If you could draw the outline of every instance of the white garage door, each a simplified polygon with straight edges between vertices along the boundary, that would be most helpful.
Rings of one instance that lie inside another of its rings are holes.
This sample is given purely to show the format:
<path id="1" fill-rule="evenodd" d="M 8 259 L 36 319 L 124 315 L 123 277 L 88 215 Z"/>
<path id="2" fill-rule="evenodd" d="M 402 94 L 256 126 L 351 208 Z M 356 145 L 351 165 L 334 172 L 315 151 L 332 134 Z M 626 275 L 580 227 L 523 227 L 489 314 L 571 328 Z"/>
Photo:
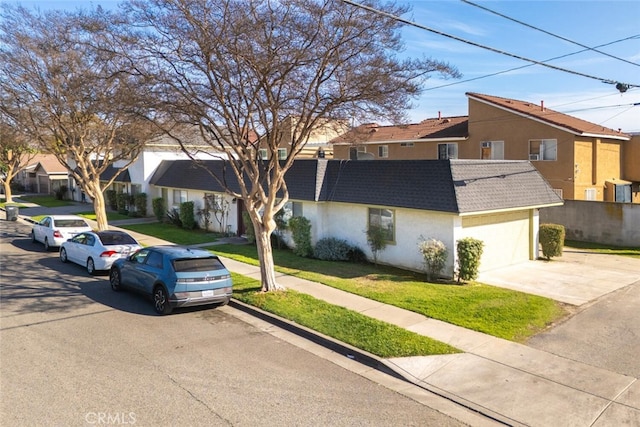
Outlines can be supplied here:
<path id="1" fill-rule="evenodd" d="M 522 262 L 529 260 L 529 245 L 530 237 L 529 226 L 530 222 L 528 210 L 504 213 L 463 217 L 462 221 L 463 233 L 467 237 L 472 237 L 483 241 L 484 245 L 480 268 L 481 272 Z"/>

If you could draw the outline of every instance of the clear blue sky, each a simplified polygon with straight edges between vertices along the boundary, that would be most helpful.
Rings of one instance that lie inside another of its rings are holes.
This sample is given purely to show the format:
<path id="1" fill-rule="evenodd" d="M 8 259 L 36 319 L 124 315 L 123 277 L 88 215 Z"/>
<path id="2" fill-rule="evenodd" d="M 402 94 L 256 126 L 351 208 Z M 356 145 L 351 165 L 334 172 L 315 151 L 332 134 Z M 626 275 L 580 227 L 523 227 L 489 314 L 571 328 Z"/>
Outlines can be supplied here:
<path id="1" fill-rule="evenodd" d="M 414 9 L 403 18 L 435 31 L 540 62 L 586 49 L 571 42 L 591 47 L 610 44 L 597 49 L 621 59 L 614 58 L 589 50 L 548 63 L 569 71 L 560 71 L 536 65 L 489 77 L 484 77 L 530 64 L 525 61 L 494 52 L 423 29 L 407 26 L 403 30 L 408 55 L 423 55 L 448 62 L 458 68 L 464 77 L 457 81 L 444 81 L 434 78 L 427 83 L 426 90 L 409 113 L 410 120 L 414 122 L 431 117 L 468 115 L 466 91 L 522 100 L 537 103 L 544 100 L 545 106 L 604 126 L 629 132 L 640 132 L 640 104 L 640 87 L 632 87 L 623 95 L 612 85 L 579 74 L 640 86 L 640 1 L 575 0 L 553 1 L 524 1 L 516 0 L 490 1 L 470 0 L 475 4 L 566 39 L 565 41 L 458 0 L 419 0 L 406 2 Z M 112 7 L 119 2 L 114 0 L 16 0 L 20 4 L 45 8 L 71 8 L 91 4 Z"/>

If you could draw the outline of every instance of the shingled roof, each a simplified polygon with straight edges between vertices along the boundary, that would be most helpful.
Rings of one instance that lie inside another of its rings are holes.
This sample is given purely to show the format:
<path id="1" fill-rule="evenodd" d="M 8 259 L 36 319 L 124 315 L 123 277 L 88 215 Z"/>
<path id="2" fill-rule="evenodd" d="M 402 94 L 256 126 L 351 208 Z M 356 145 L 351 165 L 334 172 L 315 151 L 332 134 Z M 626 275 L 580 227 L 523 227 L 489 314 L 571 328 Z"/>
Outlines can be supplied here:
<path id="1" fill-rule="evenodd" d="M 285 176 L 291 199 L 298 200 L 337 202 L 437 211 L 464 214 L 497 210 L 550 206 L 562 204 L 562 200 L 551 188 L 541 175 L 528 161 L 450 160 L 381 160 L 373 162 L 364 161 L 315 159 L 297 159 Z M 204 167 L 196 166 L 191 160 L 163 161 L 150 182 L 158 186 L 214 192 L 223 192 L 223 188 L 203 167 L 222 176 L 224 161 L 204 161 L 199 163 Z M 233 189 L 237 191 L 237 184 L 228 170 L 226 176 Z"/>
<path id="2" fill-rule="evenodd" d="M 417 142 L 431 140 L 437 141 L 454 139 L 458 140 L 462 140 L 468 137 L 468 116 L 459 116 L 457 117 L 449 117 L 433 118 L 424 120 L 419 123 L 410 124 L 381 126 L 377 124 L 367 124 L 359 126 L 332 140 L 331 143 L 338 145 L 349 144 L 388 143 L 399 143 L 409 141 Z"/>
<path id="3" fill-rule="evenodd" d="M 465 94 L 470 98 L 505 110 L 510 111 L 521 116 L 544 122 L 550 125 L 558 127 L 577 135 L 609 138 L 621 140 L 630 140 L 630 135 L 590 122 L 565 114 L 544 107 L 543 103 L 537 104 L 529 102 L 469 92 Z"/>

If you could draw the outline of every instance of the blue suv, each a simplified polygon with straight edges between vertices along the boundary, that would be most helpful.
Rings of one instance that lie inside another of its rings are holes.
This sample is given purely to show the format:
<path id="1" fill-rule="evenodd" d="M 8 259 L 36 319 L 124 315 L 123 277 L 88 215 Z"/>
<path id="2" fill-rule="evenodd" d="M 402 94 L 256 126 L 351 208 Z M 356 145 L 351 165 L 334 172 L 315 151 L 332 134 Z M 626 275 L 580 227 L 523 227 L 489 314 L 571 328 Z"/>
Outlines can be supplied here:
<path id="1" fill-rule="evenodd" d="M 143 248 L 127 258 L 117 260 L 111 268 L 109 277 L 111 286 L 114 291 L 126 288 L 152 297 L 155 311 L 160 314 L 169 314 L 176 307 L 183 307 L 213 304 L 225 305 L 230 301 L 232 294 L 232 281 L 230 273 L 216 255 L 205 250 L 172 245 L 162 245 Z"/>

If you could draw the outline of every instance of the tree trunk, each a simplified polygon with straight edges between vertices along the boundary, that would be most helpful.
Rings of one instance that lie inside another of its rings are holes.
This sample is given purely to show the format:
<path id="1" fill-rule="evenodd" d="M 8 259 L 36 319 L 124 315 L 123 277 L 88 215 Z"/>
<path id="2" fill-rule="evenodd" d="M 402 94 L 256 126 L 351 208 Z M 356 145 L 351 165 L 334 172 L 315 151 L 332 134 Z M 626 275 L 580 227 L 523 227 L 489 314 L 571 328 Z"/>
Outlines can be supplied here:
<path id="1" fill-rule="evenodd" d="M 5 198 L 5 203 L 9 203 L 13 202 L 11 189 L 10 185 L 10 181 L 8 179 L 3 183 Z"/>
<path id="2" fill-rule="evenodd" d="M 94 211 L 96 215 L 97 229 L 100 231 L 109 229 L 108 222 L 106 212 L 106 207 L 105 203 L 104 194 L 98 181 L 97 183 L 93 182 L 89 184 L 91 188 L 87 188 L 86 193 L 92 198 L 93 202 Z"/>
<path id="3" fill-rule="evenodd" d="M 272 231 L 260 224 L 258 226 L 254 223 L 258 256 L 259 258 L 261 274 L 261 291 L 266 292 L 286 289 L 276 281 L 275 272 L 275 267 L 273 259 L 273 253 L 270 240 Z"/>

